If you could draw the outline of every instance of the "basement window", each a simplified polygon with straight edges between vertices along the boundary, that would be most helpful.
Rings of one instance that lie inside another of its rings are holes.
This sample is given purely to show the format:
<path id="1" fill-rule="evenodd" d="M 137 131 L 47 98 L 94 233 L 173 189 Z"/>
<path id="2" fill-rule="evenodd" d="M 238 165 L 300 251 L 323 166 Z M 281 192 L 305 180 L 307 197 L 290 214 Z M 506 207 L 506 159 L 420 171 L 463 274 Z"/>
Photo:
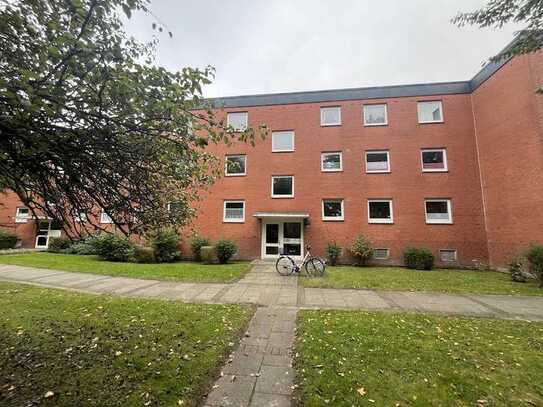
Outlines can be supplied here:
<path id="1" fill-rule="evenodd" d="M 387 248 L 375 248 L 373 252 L 373 259 L 378 260 L 385 260 L 389 258 L 389 249 Z"/>
<path id="2" fill-rule="evenodd" d="M 442 249 L 439 251 L 441 263 L 442 262 L 447 263 L 455 263 L 457 260 L 457 251 L 452 249 Z"/>

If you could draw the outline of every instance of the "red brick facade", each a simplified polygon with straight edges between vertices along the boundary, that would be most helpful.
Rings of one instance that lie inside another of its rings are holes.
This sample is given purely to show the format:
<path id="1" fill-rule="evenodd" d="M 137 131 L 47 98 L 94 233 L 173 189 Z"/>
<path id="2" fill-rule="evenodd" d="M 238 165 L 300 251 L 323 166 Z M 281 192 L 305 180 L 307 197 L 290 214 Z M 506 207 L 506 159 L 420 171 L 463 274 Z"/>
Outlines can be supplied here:
<path id="1" fill-rule="evenodd" d="M 303 229 L 303 242 L 312 244 L 314 253 L 324 257 L 326 243 L 334 241 L 346 250 L 356 235 L 362 233 L 372 240 L 375 247 L 389 249 L 389 258 L 376 263 L 401 263 L 403 250 L 408 246 L 423 246 L 432 250 L 439 265 L 473 265 L 481 263 L 499 267 L 505 265 L 511 256 L 530 241 L 543 242 L 543 138 L 543 101 L 534 91 L 543 79 L 543 57 L 538 54 L 508 61 L 473 91 L 419 94 L 412 96 L 395 95 L 379 99 L 374 97 L 313 102 L 232 106 L 218 113 L 248 112 L 249 126 L 266 123 L 271 131 L 291 130 L 295 132 L 294 152 L 272 152 L 271 132 L 266 140 L 258 140 L 255 147 L 245 144 L 213 146 L 209 150 L 223 159 L 228 154 L 246 155 L 246 176 L 222 177 L 207 191 L 203 192 L 192 230 L 215 240 L 224 237 L 236 241 L 239 247 L 238 258 L 261 258 L 263 219 L 254 216 L 257 212 L 276 213 L 298 212 L 310 215 Z M 452 211 L 452 224 L 426 224 L 425 199 L 450 199 Z M 368 199 L 392 199 L 393 224 L 374 224 L 368 222 Z M 446 150 L 448 171 L 444 172 L 422 172 L 421 149 L 441 148 Z M 442 101 L 443 122 L 419 124 L 416 104 L 422 101 Z M 390 173 L 366 173 L 365 151 L 388 150 L 390 163 Z M 387 126 L 365 127 L 363 120 L 363 104 L 387 104 Z M 294 198 L 271 198 L 271 178 L 274 174 L 294 176 Z M 245 201 L 245 218 L 243 223 L 223 223 L 224 200 Z M 322 199 L 343 199 L 343 221 L 326 221 L 322 219 Z M 324 127 L 320 123 L 320 108 L 324 106 L 341 106 L 341 125 Z M 342 152 L 342 172 L 321 172 L 321 153 Z M 0 225 L 13 224 L 17 200 L 0 198 L 7 206 L 0 209 Z M 21 236 L 23 245 L 32 247 L 35 234 L 28 226 L 17 224 L 14 230 Z M 456 250 L 457 262 L 441 263 L 439 250 Z"/>

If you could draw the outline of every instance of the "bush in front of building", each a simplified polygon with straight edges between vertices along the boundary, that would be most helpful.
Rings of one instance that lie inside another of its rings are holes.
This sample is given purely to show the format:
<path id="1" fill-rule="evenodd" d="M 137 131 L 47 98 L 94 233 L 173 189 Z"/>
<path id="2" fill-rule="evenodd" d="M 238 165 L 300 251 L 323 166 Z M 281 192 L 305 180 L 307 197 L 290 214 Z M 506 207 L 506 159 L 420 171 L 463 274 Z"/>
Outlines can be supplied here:
<path id="1" fill-rule="evenodd" d="M 98 237 L 100 235 L 91 235 L 84 237 L 77 241 L 72 243 L 70 247 L 64 251 L 68 254 L 87 255 L 94 255 L 98 254 L 97 249 L 94 242 Z"/>
<path id="2" fill-rule="evenodd" d="M 140 246 L 136 246 L 135 248 L 134 255 L 134 261 L 137 263 L 154 263 L 156 262 L 155 255 L 153 248 Z"/>
<path id="3" fill-rule="evenodd" d="M 357 265 L 364 266 L 367 262 L 373 255 L 373 243 L 366 237 L 362 233 L 355 238 L 355 239 L 349 250 L 353 257 L 356 259 Z"/>
<path id="4" fill-rule="evenodd" d="M 16 235 L 12 233 L 5 230 L 0 229 L 0 250 L 8 249 L 12 249 L 15 248 L 18 239 Z"/>
<path id="5" fill-rule="evenodd" d="M 525 282 L 527 281 L 527 277 L 524 273 L 522 269 L 523 265 L 522 260 L 520 257 L 515 257 L 509 264 L 509 271 L 511 276 L 511 280 L 515 282 Z"/>
<path id="6" fill-rule="evenodd" d="M 216 258 L 216 250 L 214 246 L 202 246 L 200 249 L 200 253 L 201 259 L 204 264 L 211 264 L 215 262 Z"/>
<path id="7" fill-rule="evenodd" d="M 543 245 L 535 243 L 531 243 L 527 251 L 525 256 L 529 263 L 530 272 L 534 274 L 539 280 L 539 286 L 543 288 Z"/>
<path id="8" fill-rule="evenodd" d="M 335 241 L 331 242 L 328 242 L 326 247 L 326 251 L 329 262 L 331 266 L 335 266 L 342 253 L 342 249 L 341 246 L 337 245 Z"/>
<path id="9" fill-rule="evenodd" d="M 162 263 L 173 262 L 180 259 L 181 255 L 180 246 L 180 238 L 178 233 L 173 230 L 167 229 L 155 232 L 151 241 L 151 247 L 153 248 L 156 261 Z"/>
<path id="10" fill-rule="evenodd" d="M 203 237 L 197 236 L 196 234 L 190 241 L 190 245 L 194 260 L 197 261 L 201 261 L 201 248 L 205 246 L 209 246 L 211 243 L 210 239 Z"/>
<path id="11" fill-rule="evenodd" d="M 48 251 L 50 252 L 57 253 L 63 253 L 67 251 L 70 247 L 72 243 L 72 241 L 67 237 L 55 237 L 49 239 Z"/>
<path id="12" fill-rule="evenodd" d="M 233 241 L 225 239 L 220 239 L 217 243 L 215 247 L 218 260 L 220 264 L 224 264 L 228 262 L 228 261 L 237 251 L 237 245 Z"/>
<path id="13" fill-rule="evenodd" d="M 93 238 L 91 243 L 97 255 L 103 260 L 118 262 L 127 262 L 134 259 L 135 249 L 135 244 L 127 238 L 119 236 L 115 234 L 106 233 L 102 233 L 97 235 Z"/>
<path id="14" fill-rule="evenodd" d="M 407 268 L 411 269 L 426 270 L 430 270 L 433 268 L 434 260 L 434 256 L 431 251 L 425 248 L 420 248 L 408 247 L 404 252 L 404 263 Z"/>

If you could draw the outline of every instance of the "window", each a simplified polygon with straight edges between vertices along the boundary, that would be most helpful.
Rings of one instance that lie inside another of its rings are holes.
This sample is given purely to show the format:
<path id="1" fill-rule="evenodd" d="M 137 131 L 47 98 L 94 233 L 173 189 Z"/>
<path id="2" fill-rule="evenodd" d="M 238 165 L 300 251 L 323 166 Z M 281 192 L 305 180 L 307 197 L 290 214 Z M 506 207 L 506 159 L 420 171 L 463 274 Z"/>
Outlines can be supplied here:
<path id="1" fill-rule="evenodd" d="M 225 201 L 224 204 L 223 222 L 244 222 L 245 218 L 245 201 Z"/>
<path id="2" fill-rule="evenodd" d="M 451 203 L 449 199 L 426 199 L 425 202 L 426 219 L 426 223 L 437 224 L 452 224 L 452 218 Z"/>
<path id="3" fill-rule="evenodd" d="M 366 173 L 386 173 L 390 172 L 390 168 L 389 151 L 366 151 Z"/>
<path id="4" fill-rule="evenodd" d="M 325 220 L 339 221 L 344 220 L 344 208 L 342 199 L 332 199 L 328 200 L 322 200 L 322 219 Z"/>
<path id="5" fill-rule="evenodd" d="M 447 171 L 447 164 L 446 149 L 426 149 L 421 151 L 422 171 L 425 172 L 440 172 Z"/>
<path id="6" fill-rule="evenodd" d="M 294 151 L 294 139 L 295 135 L 294 131 L 277 131 L 272 133 L 272 152 L 290 152 Z"/>
<path id="7" fill-rule="evenodd" d="M 368 223 L 393 223 L 393 217 L 392 200 L 386 199 L 381 200 L 382 199 L 377 199 L 373 200 L 368 200 Z"/>
<path id="8" fill-rule="evenodd" d="M 443 122 L 442 105 L 442 101 L 430 101 L 426 102 L 418 102 L 418 123 L 438 123 Z"/>
<path id="9" fill-rule="evenodd" d="M 440 257 L 441 262 L 449 262 L 453 263 L 456 262 L 457 258 L 457 254 L 456 250 L 450 249 L 443 249 L 439 251 Z"/>
<path id="10" fill-rule="evenodd" d="M 246 175 L 246 155 L 231 155 L 226 157 L 225 164 L 225 176 L 241 176 Z"/>
<path id="11" fill-rule="evenodd" d="M 363 110 L 364 126 L 378 126 L 387 125 L 387 108 L 386 104 L 376 104 L 372 105 L 363 105 Z"/>
<path id="12" fill-rule="evenodd" d="M 294 176 L 272 176 L 272 197 L 279 198 L 289 198 L 294 197 Z"/>
<path id="13" fill-rule="evenodd" d="M 384 260 L 389 258 L 389 249 L 387 248 L 375 248 L 373 251 L 373 259 L 378 260 Z"/>
<path id="14" fill-rule="evenodd" d="M 332 152 L 328 153 L 321 153 L 321 171 L 326 172 L 342 171 L 342 152 Z"/>
<path id="15" fill-rule="evenodd" d="M 87 221 L 87 216 L 85 212 L 76 212 L 74 216 L 74 221 L 78 223 L 83 223 Z"/>
<path id="16" fill-rule="evenodd" d="M 17 208 L 16 209 L 15 222 L 18 223 L 26 223 L 30 217 L 30 211 L 28 208 L 24 207 L 19 207 Z"/>
<path id="17" fill-rule="evenodd" d="M 248 113 L 246 112 L 230 112 L 232 113 L 227 113 L 227 125 L 232 127 L 235 131 L 243 131 L 247 129 L 248 123 Z"/>
<path id="18" fill-rule="evenodd" d="M 111 217 L 104 211 L 101 212 L 100 223 L 104 224 L 108 224 L 113 223 L 113 221 Z"/>
<path id="19" fill-rule="evenodd" d="M 167 208 L 168 212 L 174 213 L 179 213 L 182 211 L 183 207 L 181 202 L 169 202 Z"/>
<path id="20" fill-rule="evenodd" d="M 321 126 L 330 126 L 341 125 L 341 109 L 338 105 L 334 107 L 321 107 L 320 111 L 321 117 Z"/>

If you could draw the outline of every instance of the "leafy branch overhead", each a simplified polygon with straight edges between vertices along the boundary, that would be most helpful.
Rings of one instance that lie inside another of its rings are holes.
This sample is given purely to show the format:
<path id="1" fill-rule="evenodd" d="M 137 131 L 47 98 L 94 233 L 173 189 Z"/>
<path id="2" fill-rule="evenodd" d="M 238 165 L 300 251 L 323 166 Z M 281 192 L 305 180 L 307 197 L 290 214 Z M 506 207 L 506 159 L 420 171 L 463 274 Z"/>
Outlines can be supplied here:
<path id="1" fill-rule="evenodd" d="M 265 134 L 265 127 L 236 132 L 204 102 L 201 88 L 213 80 L 214 68 L 185 68 L 178 72 L 171 72 L 153 64 L 156 39 L 148 43 L 139 42 L 124 33 L 120 12 L 129 17 L 136 11 L 150 13 L 148 0 L 0 0 L 0 189 L 12 189 L 35 214 L 42 212 L 69 227 L 80 213 L 86 214 L 91 227 L 100 227 L 97 219 L 102 207 L 118 229 L 127 234 L 167 225 L 176 226 L 185 224 L 192 214 L 190 203 L 197 198 L 197 189 L 213 182 L 218 175 L 217 160 L 202 149 L 209 143 L 253 142 L 257 133 Z"/>
<path id="2" fill-rule="evenodd" d="M 485 6 L 472 12 L 459 13 L 452 19 L 452 23 L 460 27 L 467 25 L 474 25 L 480 28 L 501 28 L 508 23 L 523 24 L 525 29 L 520 32 L 516 41 L 508 48 L 491 59 L 497 61 L 515 56 L 536 52 L 543 47 L 543 1 L 539 0 L 490 0 Z"/>

